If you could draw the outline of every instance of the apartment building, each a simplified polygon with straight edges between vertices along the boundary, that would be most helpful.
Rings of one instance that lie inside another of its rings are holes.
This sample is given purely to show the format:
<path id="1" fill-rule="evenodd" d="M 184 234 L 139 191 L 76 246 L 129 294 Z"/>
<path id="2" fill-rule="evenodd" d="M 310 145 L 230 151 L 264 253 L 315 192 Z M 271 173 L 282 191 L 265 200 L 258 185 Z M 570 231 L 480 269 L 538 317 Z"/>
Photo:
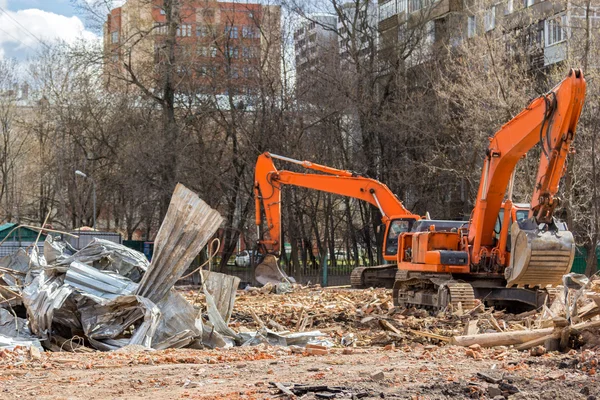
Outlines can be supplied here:
<path id="1" fill-rule="evenodd" d="M 379 38 L 377 27 L 378 7 L 377 0 L 363 0 L 358 3 L 351 1 L 346 3 L 341 6 L 341 16 L 338 17 L 337 27 L 338 37 L 338 44 L 340 56 L 340 66 L 342 70 L 346 70 L 352 67 L 352 59 L 357 56 L 362 57 L 367 57 L 374 56 L 378 46 Z"/>
<path id="2" fill-rule="evenodd" d="M 239 3 L 210 0 L 182 0 L 176 14 L 176 44 L 174 54 L 170 54 L 168 43 L 169 28 L 162 0 L 127 0 L 123 6 L 111 10 L 104 25 L 104 49 L 106 62 L 105 73 L 107 79 L 121 76 L 134 77 L 149 86 L 156 84 L 162 68 L 174 57 L 175 71 L 179 90 L 211 94 L 225 94 L 233 91 L 237 94 L 251 94 L 257 90 L 260 81 L 280 82 L 281 42 L 280 7 L 263 5 L 259 3 Z"/>
<path id="3" fill-rule="evenodd" d="M 320 73 L 331 73 L 333 68 L 337 66 L 338 50 L 337 32 L 336 32 L 338 20 L 336 15 L 328 14 L 314 14 L 301 21 L 298 28 L 294 32 L 294 45 L 295 57 L 296 79 L 297 84 L 302 92 L 302 87 L 310 87 L 315 81 L 315 77 Z"/>
<path id="4" fill-rule="evenodd" d="M 487 35 L 505 43 L 508 54 L 525 57 L 531 69 L 542 69 L 560 62 L 582 50 L 579 43 L 583 37 L 597 28 L 600 14 L 600 7 L 592 6 L 589 15 L 584 7 L 570 0 L 469 0 L 462 2 L 455 0 L 379 0 L 378 27 L 380 38 L 379 55 L 384 60 L 399 57 L 405 60 L 409 68 L 427 61 L 434 54 L 439 55 L 476 36 Z M 417 34 L 410 37 L 405 33 L 417 30 Z M 403 50 L 407 56 L 403 58 Z"/>

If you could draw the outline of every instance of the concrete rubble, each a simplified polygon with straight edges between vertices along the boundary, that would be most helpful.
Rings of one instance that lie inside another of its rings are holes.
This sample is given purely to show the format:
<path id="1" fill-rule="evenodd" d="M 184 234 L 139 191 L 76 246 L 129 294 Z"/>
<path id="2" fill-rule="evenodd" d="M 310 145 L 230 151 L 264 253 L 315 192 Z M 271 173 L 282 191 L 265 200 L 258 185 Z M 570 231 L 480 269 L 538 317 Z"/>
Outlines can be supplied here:
<path id="1" fill-rule="evenodd" d="M 205 272 L 203 288 L 207 311 L 204 316 L 173 288 L 196 256 L 215 233 L 222 221 L 222 217 L 195 194 L 182 185 L 177 185 L 167 213 L 157 235 L 153 260 L 149 262 L 143 254 L 106 240 L 96 239 L 80 250 L 76 250 L 58 238 L 48 234 L 43 255 L 21 250 L 0 260 L 2 299 L 0 311 L 0 348 L 12 349 L 18 346 L 44 348 L 52 350 L 65 349 L 64 343 L 70 343 L 67 349 L 108 351 L 130 346 L 158 349 L 190 347 L 225 347 L 263 343 L 297 344 L 322 334 L 316 332 L 294 336 L 279 335 L 267 330 L 239 333 L 230 328 L 227 323 L 232 313 L 239 279 L 218 273 Z"/>

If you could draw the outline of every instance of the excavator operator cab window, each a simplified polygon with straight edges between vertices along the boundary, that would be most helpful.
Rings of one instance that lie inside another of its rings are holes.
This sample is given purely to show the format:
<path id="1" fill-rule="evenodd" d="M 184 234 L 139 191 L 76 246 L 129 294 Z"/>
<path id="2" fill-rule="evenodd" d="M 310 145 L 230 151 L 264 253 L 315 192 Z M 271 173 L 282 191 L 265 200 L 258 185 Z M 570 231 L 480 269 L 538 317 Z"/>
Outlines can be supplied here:
<path id="1" fill-rule="evenodd" d="M 504 216 L 504 209 L 500 209 L 494 230 L 494 237 L 498 242 L 500 238 L 500 234 L 502 227 L 502 223 Z M 515 212 L 517 221 L 520 221 L 528 218 L 529 210 L 525 209 L 519 209 Z M 511 237 L 509 228 L 507 243 L 507 251 L 510 251 Z M 511 217 L 510 225 L 514 222 L 512 216 Z"/>
<path id="2" fill-rule="evenodd" d="M 398 250 L 398 238 L 401 233 L 408 232 L 411 230 L 414 220 L 412 219 L 396 219 L 391 222 L 389 228 L 387 232 L 385 251 L 385 255 L 396 255 Z"/>

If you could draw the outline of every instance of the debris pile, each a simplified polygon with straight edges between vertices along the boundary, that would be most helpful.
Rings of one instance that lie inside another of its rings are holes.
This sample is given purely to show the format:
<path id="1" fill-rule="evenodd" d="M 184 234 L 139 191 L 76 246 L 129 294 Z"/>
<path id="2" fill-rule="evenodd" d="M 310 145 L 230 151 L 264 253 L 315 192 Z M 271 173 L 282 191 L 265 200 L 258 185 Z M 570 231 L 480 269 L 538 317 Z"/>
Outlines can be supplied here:
<path id="1" fill-rule="evenodd" d="M 230 326 L 240 330 L 252 330 L 264 327 L 280 334 L 301 333 L 317 330 L 330 336 L 325 344 L 343 347 L 396 346 L 408 342 L 426 343 L 435 338 L 448 341 L 450 336 L 463 332 L 465 319 L 448 312 L 433 316 L 423 310 L 401 310 L 394 307 L 390 290 L 382 288 L 363 289 L 359 290 L 322 288 L 318 285 L 306 286 L 294 285 L 290 292 L 275 293 L 272 286 L 266 285 L 261 288 L 238 291 L 236 303 L 231 317 Z M 182 291 L 190 303 L 199 306 L 205 303 L 204 295 L 192 290 Z"/>
<path id="2" fill-rule="evenodd" d="M 478 304 L 474 309 L 451 308 L 435 313 L 418 309 L 400 309 L 393 306 L 390 290 L 383 289 L 347 290 L 294 285 L 291 292 L 278 293 L 273 286 L 267 285 L 261 288 L 251 288 L 238 292 L 236 305 L 232 315 L 231 326 L 240 330 L 268 328 L 278 333 L 303 332 L 316 329 L 331 336 L 327 342 L 340 347 L 357 347 L 380 346 L 391 348 L 413 343 L 428 345 L 452 344 L 466 347 L 466 356 L 480 360 L 482 356 L 481 348 L 495 347 L 499 350 L 492 356 L 496 359 L 504 358 L 507 346 L 514 346 L 515 350 L 528 350 L 533 355 L 542 355 L 549 351 L 600 345 L 597 332 L 600 328 L 600 278 L 596 277 L 590 280 L 580 275 L 570 274 L 565 276 L 565 286 L 552 291 L 545 305 L 541 309 L 515 314 Z M 205 302 L 203 296 L 186 290 L 184 294 L 192 304 L 201 304 Z"/>
<path id="3" fill-rule="evenodd" d="M 291 335 L 276 334 L 268 330 L 237 333 L 228 327 L 239 279 L 216 273 L 205 273 L 203 289 L 207 308 L 206 319 L 173 287 L 192 261 L 215 233 L 222 221 L 222 217 L 183 185 L 178 185 L 174 193 L 167 213 L 157 235 L 153 260 L 150 264 L 143 254 L 106 240 L 95 239 L 78 252 L 63 241 L 48 235 L 42 256 L 34 250 L 30 255 L 23 250 L 0 260 L 1 272 L 0 347 L 11 349 L 21 346 L 58 351 L 64 350 L 82 352 L 97 350 L 108 351 L 130 346 L 158 349 L 190 347 L 207 347 L 211 348 L 263 343 L 304 345 L 321 332 Z"/>

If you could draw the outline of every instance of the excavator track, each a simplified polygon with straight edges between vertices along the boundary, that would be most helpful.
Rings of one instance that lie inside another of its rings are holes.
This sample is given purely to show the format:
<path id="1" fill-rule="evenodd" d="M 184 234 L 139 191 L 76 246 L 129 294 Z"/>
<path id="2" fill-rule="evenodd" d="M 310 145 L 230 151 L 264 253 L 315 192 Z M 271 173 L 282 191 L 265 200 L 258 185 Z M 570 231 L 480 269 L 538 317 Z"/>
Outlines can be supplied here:
<path id="1" fill-rule="evenodd" d="M 450 293 L 450 299 L 449 304 L 456 308 L 461 304 L 462 308 L 466 310 L 474 308 L 476 304 L 474 292 L 473 288 L 470 283 L 451 282 L 446 285 Z"/>
<path id="2" fill-rule="evenodd" d="M 357 267 L 352 270 L 350 278 L 352 288 L 361 289 L 365 288 L 363 281 L 363 274 L 364 270 L 368 267 Z"/>
<path id="3" fill-rule="evenodd" d="M 358 267 L 353 269 L 350 278 L 352 288 L 359 289 L 363 289 L 371 287 L 381 287 L 392 288 L 394 283 L 394 277 L 397 270 L 397 266 L 392 264 L 383 265 L 368 267 Z"/>
<path id="4" fill-rule="evenodd" d="M 415 306 L 421 308 L 428 308 L 436 310 L 443 310 L 450 305 L 454 308 L 459 308 L 459 303 L 463 310 L 468 310 L 474 308 L 476 304 L 475 295 L 473 288 L 469 283 L 454 281 L 450 275 L 433 274 L 411 273 L 399 270 L 396 275 L 397 279 L 393 288 L 393 297 L 394 305 L 400 307 Z"/>

